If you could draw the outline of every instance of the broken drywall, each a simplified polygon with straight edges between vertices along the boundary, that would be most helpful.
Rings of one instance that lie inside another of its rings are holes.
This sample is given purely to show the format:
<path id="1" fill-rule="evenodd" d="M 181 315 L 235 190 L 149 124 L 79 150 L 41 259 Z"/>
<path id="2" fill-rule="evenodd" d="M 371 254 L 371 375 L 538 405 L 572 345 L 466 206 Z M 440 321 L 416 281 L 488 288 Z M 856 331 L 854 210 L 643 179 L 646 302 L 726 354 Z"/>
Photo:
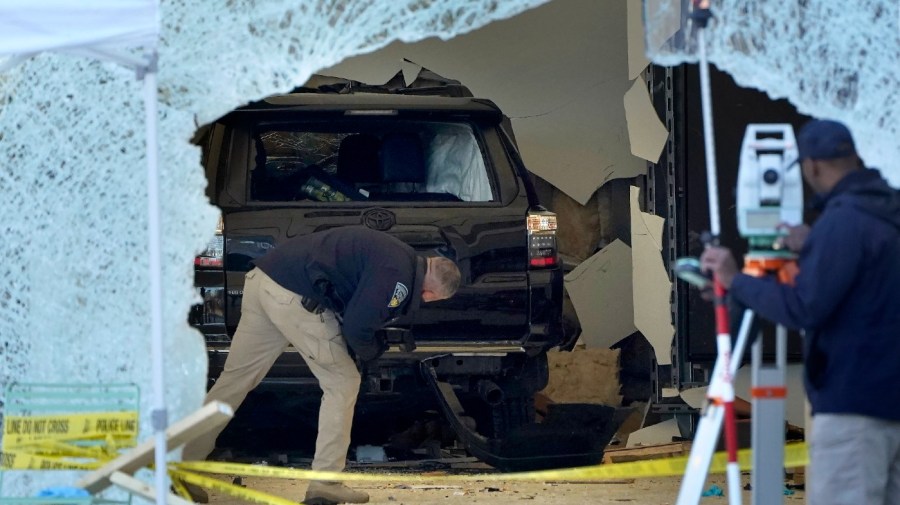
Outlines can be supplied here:
<path id="1" fill-rule="evenodd" d="M 650 62 L 646 55 L 646 51 L 644 39 L 643 14 L 642 6 L 643 0 L 627 0 L 627 39 L 628 61 L 628 78 L 632 80 L 637 79 Z"/>
<path id="2" fill-rule="evenodd" d="M 635 431 L 629 434 L 626 447 L 630 448 L 635 447 L 656 445 L 670 443 L 678 437 L 682 436 L 676 419 L 672 418 Z"/>
<path id="3" fill-rule="evenodd" d="M 607 349 L 619 341 L 635 332 L 632 290 L 632 253 L 630 248 L 620 240 L 616 240 L 580 264 L 565 277 L 565 287 L 574 306 L 582 329 L 581 342 L 589 348 Z"/>
<path id="4" fill-rule="evenodd" d="M 634 324 L 653 346 L 658 364 L 663 365 L 671 364 L 671 348 L 674 331 L 671 308 L 671 292 L 672 284 L 662 260 L 662 239 L 664 218 L 640 211 L 639 198 L 640 190 L 636 187 L 631 187 L 631 225 L 634 319 Z"/>
<path id="5" fill-rule="evenodd" d="M 645 79 L 640 78 L 643 71 L 649 64 L 646 54 L 643 25 L 642 0 L 627 0 L 627 40 L 629 78 L 634 81 L 624 97 L 624 101 L 631 154 L 657 164 L 669 134 L 660 120 L 653 106 Z"/>
<path id="6" fill-rule="evenodd" d="M 656 114 L 652 104 L 646 82 L 638 78 L 624 96 L 624 100 L 631 153 L 636 156 L 654 163 L 658 162 L 667 141 L 669 133 Z"/>
<path id="7" fill-rule="evenodd" d="M 639 189 L 631 186 L 630 204 L 631 222 L 631 248 L 618 239 L 580 264 L 565 277 L 565 288 L 574 306 L 582 329 L 581 342 L 589 348 L 608 348 L 636 331 L 640 331 L 652 345 L 658 364 L 671 364 L 671 344 L 674 335 L 670 299 L 672 285 L 662 259 L 662 246 L 663 218 L 642 212 L 638 203 Z"/>

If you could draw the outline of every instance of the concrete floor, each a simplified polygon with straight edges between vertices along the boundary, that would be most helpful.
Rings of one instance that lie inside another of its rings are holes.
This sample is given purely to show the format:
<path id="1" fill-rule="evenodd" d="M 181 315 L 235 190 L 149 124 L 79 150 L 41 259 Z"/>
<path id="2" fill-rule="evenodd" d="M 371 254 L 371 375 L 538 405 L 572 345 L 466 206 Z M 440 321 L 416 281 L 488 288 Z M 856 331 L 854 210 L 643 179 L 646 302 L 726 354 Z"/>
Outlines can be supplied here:
<path id="1" fill-rule="evenodd" d="M 375 483 L 370 482 L 353 484 L 352 487 L 369 493 L 372 504 L 379 505 L 444 505 L 476 503 L 497 505 L 515 503 L 520 501 L 554 505 L 581 505 L 585 504 L 610 505 L 663 505 L 675 503 L 680 485 L 680 477 L 639 479 L 626 481 L 579 483 L 553 482 L 508 482 L 502 481 L 448 482 Z M 269 493 L 298 502 L 304 497 L 306 483 L 301 481 L 257 478 L 244 478 L 243 483 L 249 488 Z M 248 502 L 213 491 L 210 494 L 210 503 L 220 505 L 236 505 Z M 784 504 L 802 504 L 806 500 L 803 491 L 796 491 L 791 495 L 784 496 Z M 724 476 L 716 475 L 709 479 L 706 489 L 716 484 L 727 493 Z M 701 504 L 727 503 L 727 496 L 711 496 L 701 498 Z M 751 504 L 752 496 L 750 491 L 742 491 L 742 503 Z M 749 475 L 744 475 L 744 485 L 749 481 Z M 227 476 L 218 476 L 224 480 L 231 482 Z"/>

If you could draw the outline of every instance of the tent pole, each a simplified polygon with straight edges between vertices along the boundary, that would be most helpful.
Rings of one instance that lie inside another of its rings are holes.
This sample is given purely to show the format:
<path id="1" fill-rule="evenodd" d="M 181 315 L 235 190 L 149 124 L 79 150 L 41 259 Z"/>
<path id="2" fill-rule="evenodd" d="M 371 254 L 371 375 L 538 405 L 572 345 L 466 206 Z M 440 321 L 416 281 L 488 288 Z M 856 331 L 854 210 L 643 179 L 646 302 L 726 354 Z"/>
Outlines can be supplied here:
<path id="1" fill-rule="evenodd" d="M 158 154 L 157 65 L 157 55 L 154 51 L 146 68 L 139 70 L 138 77 L 143 79 L 146 127 L 147 167 L 149 262 L 151 309 L 151 351 L 153 398 L 153 406 L 151 417 L 155 441 L 155 481 L 157 505 L 165 505 L 165 498 L 168 494 L 167 467 L 167 442 L 165 432 L 168 426 L 167 412 L 165 398 L 164 363 L 162 320 L 162 276 L 161 253 L 161 221 Z"/>

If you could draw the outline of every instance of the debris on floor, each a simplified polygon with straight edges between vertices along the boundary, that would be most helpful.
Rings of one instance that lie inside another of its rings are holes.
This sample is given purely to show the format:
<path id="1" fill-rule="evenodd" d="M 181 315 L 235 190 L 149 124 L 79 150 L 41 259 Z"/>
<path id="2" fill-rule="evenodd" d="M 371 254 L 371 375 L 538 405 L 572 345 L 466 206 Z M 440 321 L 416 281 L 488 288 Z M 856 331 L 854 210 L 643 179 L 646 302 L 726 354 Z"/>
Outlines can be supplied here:
<path id="1" fill-rule="evenodd" d="M 702 497 L 719 496 L 724 496 L 724 492 L 722 488 L 717 485 L 713 485 L 707 490 L 702 493 Z"/>
<path id="2" fill-rule="evenodd" d="M 359 463 L 363 463 L 384 462 L 388 460 L 387 456 L 383 447 L 370 445 L 361 445 L 356 447 L 355 454 L 356 452 L 356 461 Z"/>
<path id="3" fill-rule="evenodd" d="M 691 446 L 691 442 L 687 441 L 681 441 L 662 444 L 625 448 L 611 448 L 606 450 L 603 459 L 604 464 L 620 463 L 669 457 L 689 455 Z"/>

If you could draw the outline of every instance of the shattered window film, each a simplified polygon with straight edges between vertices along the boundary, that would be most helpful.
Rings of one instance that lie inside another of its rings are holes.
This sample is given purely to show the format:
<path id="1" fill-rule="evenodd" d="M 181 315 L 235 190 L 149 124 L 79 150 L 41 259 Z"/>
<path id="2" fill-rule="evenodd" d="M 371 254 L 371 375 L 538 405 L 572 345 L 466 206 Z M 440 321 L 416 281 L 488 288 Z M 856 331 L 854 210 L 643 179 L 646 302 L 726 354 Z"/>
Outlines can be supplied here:
<path id="1" fill-rule="evenodd" d="M 135 382 L 141 386 L 141 440 L 151 434 L 150 337 L 145 136 L 141 84 L 131 70 L 109 63 L 45 52 L 0 74 L 0 178 L 2 237 L 0 250 L 0 388 L 13 381 L 86 383 Z M 200 166 L 200 150 L 189 142 L 198 127 L 247 102 L 302 85 L 315 70 L 335 64 L 350 55 L 372 51 L 394 40 L 413 41 L 434 35 L 447 39 L 541 4 L 546 0 L 392 1 L 270 1 L 236 0 L 211 7 L 207 1 L 172 0 L 161 2 L 162 29 L 159 66 L 159 124 L 162 213 L 165 362 L 169 421 L 173 422 L 200 406 L 205 389 L 206 360 L 202 338 L 185 322 L 191 305 L 201 301 L 193 287 L 193 258 L 212 237 L 218 214 L 203 195 L 207 182 Z M 4 482 L 4 492 L 30 491 L 71 481 L 62 476 L 29 474 L 22 481 Z"/>
<path id="2" fill-rule="evenodd" d="M 732 75 L 738 85 L 764 90 L 772 99 L 787 98 L 804 114 L 843 121 L 852 129 L 860 154 L 869 166 L 879 168 L 894 186 L 900 186 L 900 142 L 900 75 L 896 70 L 900 55 L 900 3 L 895 0 L 861 0 L 853 3 L 840 0 L 810 0 L 803 2 L 760 2 L 756 0 L 711 1 L 711 10 L 714 16 L 705 32 L 709 62 Z M 697 60 L 695 29 L 687 19 L 690 8 L 690 0 L 645 0 L 645 23 L 648 52 L 654 63 L 672 66 Z"/>

